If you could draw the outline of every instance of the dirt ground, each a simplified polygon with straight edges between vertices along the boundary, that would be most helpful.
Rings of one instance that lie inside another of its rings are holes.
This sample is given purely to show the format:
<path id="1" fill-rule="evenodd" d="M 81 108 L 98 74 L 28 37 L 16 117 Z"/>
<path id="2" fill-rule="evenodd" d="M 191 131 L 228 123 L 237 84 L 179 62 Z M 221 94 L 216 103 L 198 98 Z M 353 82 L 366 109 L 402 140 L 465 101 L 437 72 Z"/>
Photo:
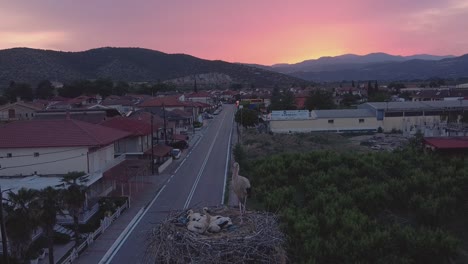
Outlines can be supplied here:
<path id="1" fill-rule="evenodd" d="M 257 133 L 256 130 L 246 130 L 243 134 L 243 145 L 248 157 L 255 159 L 271 155 L 282 153 L 295 153 L 306 152 L 316 150 L 330 150 L 340 152 L 352 151 L 362 153 L 373 151 L 392 151 L 402 147 L 407 143 L 407 139 L 401 135 L 393 134 L 354 135 L 331 133 L 307 133 L 277 134 Z"/>

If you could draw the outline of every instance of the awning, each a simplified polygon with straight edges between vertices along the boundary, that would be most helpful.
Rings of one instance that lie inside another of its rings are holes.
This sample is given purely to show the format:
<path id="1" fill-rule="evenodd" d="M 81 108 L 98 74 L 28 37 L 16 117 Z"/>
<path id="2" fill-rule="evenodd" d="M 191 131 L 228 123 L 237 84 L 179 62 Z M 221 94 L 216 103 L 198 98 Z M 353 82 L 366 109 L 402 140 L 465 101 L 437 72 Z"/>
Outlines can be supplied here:
<path id="1" fill-rule="evenodd" d="M 153 147 L 153 150 L 154 156 L 160 157 L 164 157 L 164 156 L 168 155 L 173 148 L 169 146 L 163 145 L 157 145 Z M 145 150 L 145 154 L 151 155 L 152 151 L 151 148 L 146 151 Z"/>

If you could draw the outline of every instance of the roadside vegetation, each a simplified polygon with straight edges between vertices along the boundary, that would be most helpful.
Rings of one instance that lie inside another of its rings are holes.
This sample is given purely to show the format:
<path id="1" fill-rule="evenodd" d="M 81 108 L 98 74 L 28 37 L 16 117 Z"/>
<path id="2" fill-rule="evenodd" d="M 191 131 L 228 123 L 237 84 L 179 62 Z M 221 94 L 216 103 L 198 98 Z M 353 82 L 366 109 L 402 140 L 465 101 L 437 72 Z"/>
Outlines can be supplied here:
<path id="1" fill-rule="evenodd" d="M 466 161 L 458 157 L 442 157 L 435 154 L 423 152 L 420 138 L 413 139 L 405 148 L 392 152 L 370 152 L 350 143 L 346 138 L 336 134 L 299 134 L 281 135 L 257 134 L 251 131 L 244 134 L 243 142 L 234 149 L 234 156 L 241 165 L 241 174 L 249 177 L 253 187 L 253 196 L 249 203 L 257 209 L 275 212 L 281 216 L 282 228 L 288 237 L 288 256 L 292 263 L 466 263 L 465 254 L 467 235 L 464 225 L 467 219 L 468 173 Z"/>

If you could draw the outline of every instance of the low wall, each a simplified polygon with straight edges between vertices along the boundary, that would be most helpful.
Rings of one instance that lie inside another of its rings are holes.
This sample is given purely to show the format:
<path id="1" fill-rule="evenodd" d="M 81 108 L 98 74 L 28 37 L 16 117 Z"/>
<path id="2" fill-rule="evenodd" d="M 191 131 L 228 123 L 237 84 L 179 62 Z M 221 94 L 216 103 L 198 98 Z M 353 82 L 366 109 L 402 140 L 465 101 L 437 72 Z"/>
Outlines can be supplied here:
<path id="1" fill-rule="evenodd" d="M 167 160 L 164 163 L 158 167 L 158 173 L 161 173 L 172 163 L 173 159 L 171 158 Z"/>

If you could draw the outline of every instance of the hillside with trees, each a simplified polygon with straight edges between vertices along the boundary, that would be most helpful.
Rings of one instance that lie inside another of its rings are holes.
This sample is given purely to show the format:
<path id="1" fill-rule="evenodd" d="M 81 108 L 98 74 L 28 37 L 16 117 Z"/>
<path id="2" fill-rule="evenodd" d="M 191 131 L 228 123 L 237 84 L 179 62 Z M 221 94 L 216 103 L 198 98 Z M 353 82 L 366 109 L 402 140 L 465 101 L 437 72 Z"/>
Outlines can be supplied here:
<path id="1" fill-rule="evenodd" d="M 257 144 L 255 133 L 245 133 L 243 145 L 237 145 L 233 154 L 241 164 L 241 174 L 249 177 L 253 187 L 253 197 L 250 201 L 251 206 L 279 213 L 281 217 L 283 230 L 289 237 L 288 253 L 291 263 L 466 263 L 465 254 L 468 233 L 465 226 L 467 215 L 468 167 L 463 157 L 443 157 L 422 151 L 422 146 L 417 138 L 411 141 L 405 149 L 393 152 L 373 152 L 359 151 L 346 147 L 346 138 L 336 135 L 330 140 L 321 134 L 277 135 L 262 134 L 263 140 Z"/>
<path id="2" fill-rule="evenodd" d="M 255 86 L 272 87 L 276 85 L 286 85 L 284 86 L 307 84 L 308 82 L 300 79 L 279 73 L 249 66 L 221 61 L 210 61 L 183 54 L 168 54 L 153 50 L 138 48 L 101 48 L 80 52 L 67 52 L 22 48 L 0 50 L 0 86 L 7 86 L 12 81 L 29 83 L 34 86 L 42 80 L 52 80 L 62 82 L 69 82 L 75 80 L 92 80 L 102 78 L 111 79 L 115 81 L 140 82 L 158 82 L 185 77 L 191 79 L 189 86 L 193 87 L 193 81 L 196 75 L 201 75 L 200 86 L 219 85 L 226 85 L 226 87 L 233 83 L 240 83 L 246 86 Z M 226 84 L 218 83 L 225 80 Z M 176 82 L 180 83 L 180 79 Z"/>

